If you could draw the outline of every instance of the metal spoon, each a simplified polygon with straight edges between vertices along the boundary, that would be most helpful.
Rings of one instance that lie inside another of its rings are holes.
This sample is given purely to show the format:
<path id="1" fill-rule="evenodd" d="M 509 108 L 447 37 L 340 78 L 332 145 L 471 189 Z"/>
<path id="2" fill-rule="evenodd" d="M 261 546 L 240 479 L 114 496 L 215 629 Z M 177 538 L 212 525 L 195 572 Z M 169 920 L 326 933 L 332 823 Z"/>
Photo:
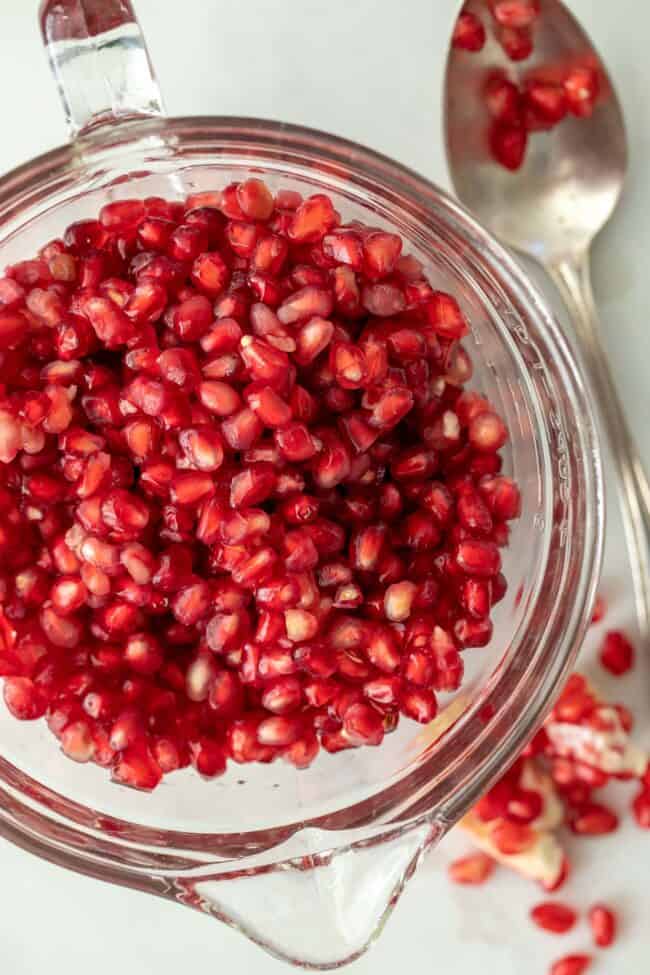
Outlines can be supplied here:
<path id="1" fill-rule="evenodd" d="M 495 40 L 491 38 L 479 54 L 451 48 L 447 66 L 445 89 L 446 150 L 452 181 L 459 197 L 497 237 L 540 263 L 551 276 L 570 311 L 580 352 L 588 372 L 617 468 L 626 535 L 634 583 L 637 613 L 642 638 L 650 639 L 650 486 L 618 395 L 602 343 L 590 275 L 590 246 L 598 233 L 608 221 L 620 197 L 627 168 L 627 146 L 624 119 L 616 93 L 589 38 L 560 0 L 544 0 L 541 15 L 535 27 L 533 56 L 524 62 L 512 63 Z M 606 92 L 590 119 L 567 118 L 549 132 L 532 134 L 522 168 L 513 173 L 490 159 L 487 135 L 489 121 L 483 95 L 486 78 L 497 68 L 519 82 L 534 68 L 551 64 L 583 64 L 590 61 L 599 64 Z M 464 7 L 486 21 L 490 16 L 485 0 L 470 0 Z"/>

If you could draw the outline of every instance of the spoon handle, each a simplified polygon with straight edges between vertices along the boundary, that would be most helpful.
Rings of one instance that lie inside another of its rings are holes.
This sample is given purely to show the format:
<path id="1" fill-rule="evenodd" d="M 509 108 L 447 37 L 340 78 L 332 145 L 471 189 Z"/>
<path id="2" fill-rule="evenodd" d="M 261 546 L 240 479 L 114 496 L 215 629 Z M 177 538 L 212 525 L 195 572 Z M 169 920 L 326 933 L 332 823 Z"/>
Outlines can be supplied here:
<path id="1" fill-rule="evenodd" d="M 547 268 L 569 309 L 583 359 L 588 371 L 617 470 L 624 525 L 631 564 L 638 621 L 642 638 L 647 641 L 650 637 L 650 485 L 643 467 L 639 451 L 629 426 L 617 391 L 600 334 L 599 321 L 591 281 L 589 253 L 585 253 L 575 259 L 567 259 Z"/>

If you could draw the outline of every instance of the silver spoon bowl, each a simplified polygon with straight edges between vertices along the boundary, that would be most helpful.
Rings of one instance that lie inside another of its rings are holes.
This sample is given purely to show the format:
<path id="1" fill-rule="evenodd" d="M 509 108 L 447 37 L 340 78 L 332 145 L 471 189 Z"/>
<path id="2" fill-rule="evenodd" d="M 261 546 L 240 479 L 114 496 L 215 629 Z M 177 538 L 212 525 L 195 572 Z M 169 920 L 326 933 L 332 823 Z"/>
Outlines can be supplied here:
<path id="1" fill-rule="evenodd" d="M 511 62 L 490 30 L 485 48 L 475 53 L 451 48 L 446 71 L 445 94 L 446 150 L 451 177 L 458 197 L 497 236 L 507 244 L 539 262 L 551 276 L 568 306 L 582 360 L 588 373 L 618 473 L 625 528 L 634 582 L 638 621 L 645 643 L 650 639 L 650 486 L 618 395 L 601 339 L 590 274 L 590 249 L 595 237 L 608 221 L 617 204 L 623 188 L 628 162 L 626 131 L 622 110 L 612 83 L 588 36 L 560 0 L 542 0 L 541 14 L 534 28 L 534 53 L 524 62 Z M 519 84 L 540 68 L 577 64 L 598 66 L 602 90 L 591 118 L 568 117 L 550 131 L 531 133 L 523 166 L 514 172 L 505 168 L 491 157 L 488 135 L 490 122 L 484 95 L 487 79 L 497 70 Z M 491 16 L 485 0 L 470 0 L 464 6 L 487 24 Z"/>

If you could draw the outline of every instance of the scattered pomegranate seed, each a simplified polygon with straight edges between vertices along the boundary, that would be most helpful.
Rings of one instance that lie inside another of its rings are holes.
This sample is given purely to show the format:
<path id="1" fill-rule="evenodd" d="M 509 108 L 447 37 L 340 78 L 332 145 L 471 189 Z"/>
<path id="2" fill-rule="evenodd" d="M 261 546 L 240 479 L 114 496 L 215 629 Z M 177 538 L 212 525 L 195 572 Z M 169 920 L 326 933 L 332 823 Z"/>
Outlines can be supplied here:
<path id="1" fill-rule="evenodd" d="M 603 667 L 615 676 L 622 676 L 629 672 L 634 666 L 635 660 L 635 649 L 623 633 L 616 631 L 612 631 L 606 634 L 600 653 L 600 661 Z"/>
<path id="2" fill-rule="evenodd" d="M 524 853 L 534 845 L 536 839 L 534 832 L 530 827 L 504 821 L 499 823 L 491 833 L 491 837 L 499 851 L 505 855 L 511 856 Z"/>
<path id="3" fill-rule="evenodd" d="M 522 28 L 507 26 L 503 26 L 498 29 L 496 36 L 498 41 L 509 59 L 515 62 L 523 61 L 529 58 L 533 52 L 533 39 L 531 31 L 527 28 Z"/>
<path id="4" fill-rule="evenodd" d="M 617 921 L 616 916 L 610 908 L 602 904 L 597 904 L 589 909 L 588 916 L 595 944 L 599 947 L 603 948 L 611 946 L 614 942 L 616 937 Z"/>
<path id="5" fill-rule="evenodd" d="M 562 958 L 554 963 L 551 967 L 549 975 L 583 975 L 591 965 L 593 959 L 589 956 L 584 954 L 574 954 Z"/>
<path id="6" fill-rule="evenodd" d="M 598 71 L 590 67 L 577 67 L 570 71 L 564 82 L 569 111 L 576 116 L 586 118 L 590 117 L 593 113 L 596 101 L 600 92 L 600 80 Z"/>
<path id="7" fill-rule="evenodd" d="M 462 12 L 457 19 L 453 34 L 453 38 L 452 43 L 455 48 L 472 52 L 478 52 L 484 47 L 486 40 L 486 34 L 485 27 L 477 16 L 469 12 Z"/>
<path id="8" fill-rule="evenodd" d="M 328 196 L 271 190 L 253 175 L 243 182 L 173 203 L 158 198 L 111 202 L 96 220 L 79 221 L 32 260 L 14 265 L 0 281 L 0 350 L 11 362 L 0 391 L 0 668 L 8 710 L 23 721 L 44 716 L 69 758 L 110 768 L 115 782 L 151 791 L 165 775 L 191 764 L 204 778 L 222 775 L 230 762 L 285 760 L 303 769 L 324 751 L 378 745 L 403 716 L 426 725 L 437 716 L 436 691 L 458 689 L 464 673 L 460 647 L 484 645 L 491 633 L 490 609 L 505 593 L 498 545 L 507 544 L 507 521 L 519 515 L 520 497 L 515 483 L 499 474 L 506 429 L 486 399 L 461 392 L 472 375 L 471 359 L 460 343 L 470 327 L 455 297 L 433 289 L 399 235 L 354 223 L 345 227 Z M 536 807 L 524 788 L 511 801 L 519 832 L 501 842 L 521 845 Z"/>
<path id="9" fill-rule="evenodd" d="M 534 907 L 531 911 L 531 918 L 537 926 L 547 931 L 558 934 L 565 934 L 573 928 L 577 921 L 577 913 L 567 905 L 555 902 L 545 902 Z"/>
<path id="10" fill-rule="evenodd" d="M 498 23 L 506 27 L 519 28 L 524 28 L 532 26 L 539 16 L 540 12 L 541 0 L 490 0 L 489 4 L 492 15 Z"/>
<path id="11" fill-rule="evenodd" d="M 569 106 L 566 93 L 562 85 L 552 82 L 544 82 L 535 80 L 528 83 L 524 92 L 525 108 L 531 113 L 526 122 L 526 127 L 530 130 L 548 127 L 558 124 L 567 114 Z"/>
<path id="12" fill-rule="evenodd" d="M 500 122 L 494 122 L 491 127 L 489 135 L 490 149 L 493 156 L 498 163 L 507 169 L 514 171 L 520 169 L 523 164 L 527 145 L 528 137 L 526 129 L 520 124 L 516 124 Z"/>
<path id="13" fill-rule="evenodd" d="M 483 853 L 476 853 L 457 860 L 450 864 L 448 872 L 451 880 L 455 883 L 466 885 L 480 885 L 486 882 L 493 873 L 495 866 L 495 861 Z"/>
<path id="14" fill-rule="evenodd" d="M 603 805 L 596 803 L 591 803 L 578 810 L 576 814 L 570 821 L 570 827 L 573 832 L 582 835 L 596 836 L 610 833 L 618 829 L 619 821 L 617 815 Z"/>

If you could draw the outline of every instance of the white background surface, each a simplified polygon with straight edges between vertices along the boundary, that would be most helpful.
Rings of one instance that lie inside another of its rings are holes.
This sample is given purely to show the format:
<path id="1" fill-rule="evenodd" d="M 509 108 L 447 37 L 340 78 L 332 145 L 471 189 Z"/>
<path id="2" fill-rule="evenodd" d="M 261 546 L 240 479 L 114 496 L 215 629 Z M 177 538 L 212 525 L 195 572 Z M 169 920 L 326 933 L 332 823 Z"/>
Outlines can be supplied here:
<path id="1" fill-rule="evenodd" d="M 439 132 L 439 85 L 445 46 L 456 0 L 191 0 L 136 0 L 169 114 L 240 114 L 279 118 L 343 134 L 394 156 L 438 182 L 446 182 Z M 45 970 L 68 975 L 99 975 L 223 971 L 267 975 L 289 970 L 217 923 L 173 905 L 73 875 L 35 859 L 0 840 L 0 967 L 11 975 L 30 975 Z M 596 288 L 614 368 L 646 460 L 650 464 L 650 324 L 648 320 L 650 233 L 650 107 L 650 59 L 647 52 L 650 17 L 642 0 L 575 0 L 570 4 L 593 35 L 619 87 L 629 122 L 632 166 L 625 200 L 595 249 Z M 380 975 L 405 967 L 429 974 L 453 969 L 458 975 L 542 975 L 554 956 L 589 945 L 585 927 L 567 940 L 550 941 L 525 922 L 526 910 L 539 896 L 529 884 L 504 874 L 486 892 L 451 889 L 440 867 L 466 843 L 454 837 L 429 858 L 408 890 L 376 948 L 350 970 L 359 975 Z M 36 0 L 2 0 L 0 11 L 0 90 L 2 94 L 1 172 L 65 140 L 66 132 L 36 28 Z M 630 828 L 625 836 L 577 846 L 577 878 L 565 895 L 579 903 L 606 897 L 622 909 L 626 923 L 619 948 L 599 956 L 593 975 L 645 975 L 650 968 L 650 941 L 645 877 L 650 860 L 650 837 Z M 610 520 L 605 590 L 613 609 L 607 624 L 629 623 L 628 589 L 616 512 Z M 642 670 L 616 687 L 627 700 L 648 701 L 650 683 Z"/>

